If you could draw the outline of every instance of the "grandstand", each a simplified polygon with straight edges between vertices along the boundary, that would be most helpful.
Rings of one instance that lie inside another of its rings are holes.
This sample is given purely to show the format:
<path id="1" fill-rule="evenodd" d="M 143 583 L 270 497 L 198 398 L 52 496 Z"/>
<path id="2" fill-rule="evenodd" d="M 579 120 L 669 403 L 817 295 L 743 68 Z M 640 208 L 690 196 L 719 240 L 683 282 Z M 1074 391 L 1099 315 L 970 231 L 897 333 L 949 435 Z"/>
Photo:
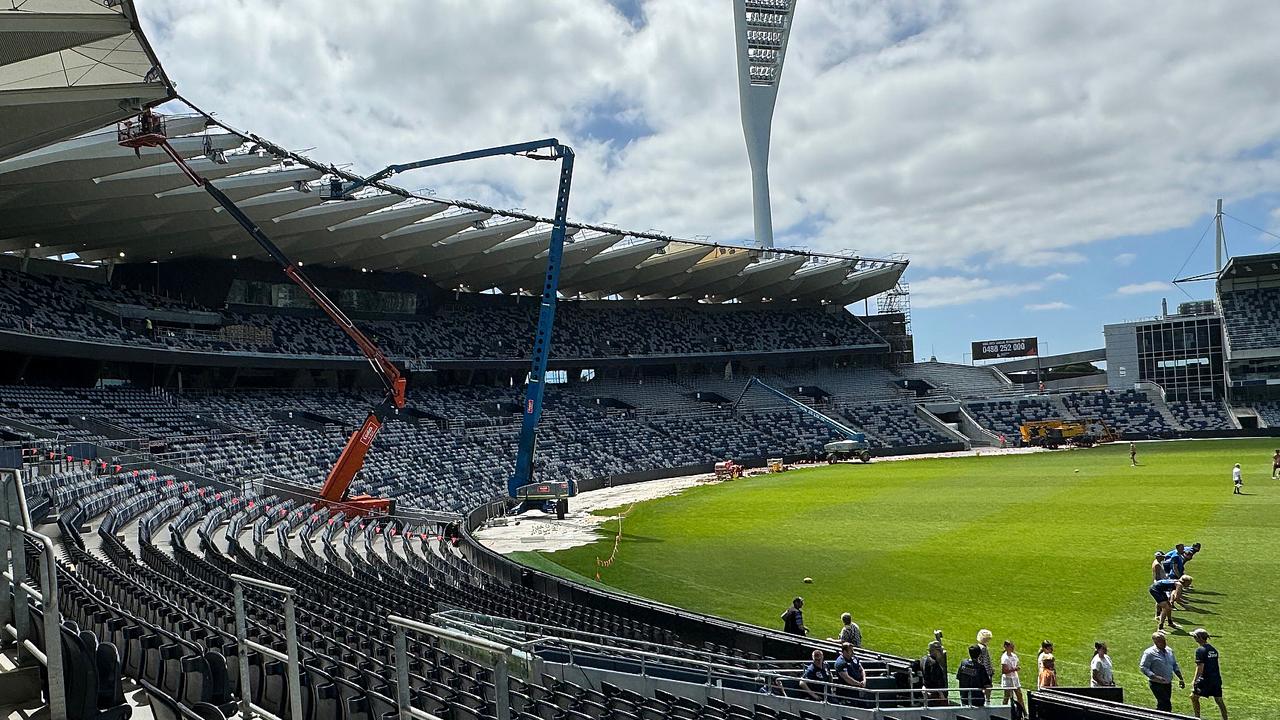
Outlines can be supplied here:
<path id="1" fill-rule="evenodd" d="M 0 646 L 16 655 L 55 718 L 117 720 L 145 710 L 167 720 L 264 715 L 310 720 L 382 720 L 414 710 L 448 720 L 871 720 L 883 706 L 913 718 L 1004 718 L 1008 708 L 928 707 L 917 660 L 859 648 L 868 687 L 815 702 L 796 697 L 796 674 L 813 649 L 832 645 L 559 580 L 496 555 L 469 536 L 481 523 L 507 513 L 526 383 L 551 235 L 549 219 L 416 193 L 380 182 L 345 200 L 332 187 L 352 177 L 196 113 L 164 118 L 173 147 L 293 256 L 411 379 L 408 400 L 378 434 L 350 490 L 397 502 L 393 513 L 369 518 L 349 506 L 315 507 L 315 490 L 380 395 L 378 382 L 349 340 L 158 148 L 122 148 L 114 124 L 176 96 L 137 23 L 131 2 L 30 2 L 22 13 L 0 9 L 0 33 L 13 40 L 0 60 L 0 380 L 0 557 L 18 579 L 0 589 Z M 901 312 L 859 316 L 847 308 L 899 287 L 907 260 L 729 246 L 582 223 L 569 226 L 535 467 L 538 481 L 571 481 L 580 489 L 707 472 L 724 459 L 759 467 L 769 458 L 816 461 L 832 431 L 776 398 L 752 396 L 730 407 L 754 374 L 864 434 L 875 456 L 954 451 L 1017 438 L 1029 420 L 1103 418 L 1127 439 L 1208 436 L 1239 432 L 1242 421 L 1225 397 L 1181 399 L 1152 388 L 1029 393 L 992 368 L 905 360 L 899 336 L 892 344 L 873 327 L 906 328 Z M 1249 285 L 1227 272 L 1218 287 L 1233 363 L 1230 383 L 1249 385 L 1275 356 L 1272 278 Z M 1263 392 L 1249 403 L 1262 425 L 1280 427 L 1280 400 Z M 85 62 L 83 81 L 68 84 L 65 73 L 31 73 L 73 55 Z M 965 435 L 941 408 L 963 408 L 984 432 Z M 761 692 L 760 678 L 779 678 L 791 696 Z M 746 1 L 754 14 L 779 3 Z"/>

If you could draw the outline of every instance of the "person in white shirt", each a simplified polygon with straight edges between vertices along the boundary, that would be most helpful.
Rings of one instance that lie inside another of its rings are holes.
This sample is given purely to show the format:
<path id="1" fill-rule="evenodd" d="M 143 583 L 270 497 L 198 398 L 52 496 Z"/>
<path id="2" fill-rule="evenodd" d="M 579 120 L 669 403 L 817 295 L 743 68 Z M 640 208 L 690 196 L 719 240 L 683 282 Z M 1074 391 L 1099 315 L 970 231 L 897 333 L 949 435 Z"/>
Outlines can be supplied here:
<path id="1" fill-rule="evenodd" d="M 1243 484 L 1241 467 L 1239 463 L 1235 463 L 1232 473 L 1234 487 L 1233 494 L 1242 494 L 1242 488 Z"/>
<path id="2" fill-rule="evenodd" d="M 1091 676 L 1090 687 L 1112 687 L 1116 685 L 1113 674 L 1113 665 L 1108 653 L 1108 645 L 1104 642 L 1095 642 L 1095 652 L 1090 663 Z"/>
<path id="3" fill-rule="evenodd" d="M 1001 686 L 1004 690 L 1004 703 L 1009 704 L 1011 695 L 1015 696 L 1018 704 L 1023 705 L 1024 701 L 1020 683 L 1020 660 L 1015 651 L 1015 643 L 1006 639 L 1003 643 L 1003 652 L 1000 657 L 1001 671 Z"/>
<path id="4" fill-rule="evenodd" d="M 1044 668 L 1043 661 L 1044 655 L 1051 655 L 1053 652 L 1053 643 L 1047 639 L 1041 642 L 1041 648 L 1039 653 L 1037 656 L 1037 677 Z"/>

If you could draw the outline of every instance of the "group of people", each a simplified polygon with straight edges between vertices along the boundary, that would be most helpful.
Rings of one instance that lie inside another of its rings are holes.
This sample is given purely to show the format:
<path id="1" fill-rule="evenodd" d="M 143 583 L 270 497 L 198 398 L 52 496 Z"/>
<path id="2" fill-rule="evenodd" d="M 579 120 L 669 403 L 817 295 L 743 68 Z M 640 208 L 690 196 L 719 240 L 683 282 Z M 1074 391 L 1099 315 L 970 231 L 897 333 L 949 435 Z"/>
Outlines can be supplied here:
<path id="1" fill-rule="evenodd" d="M 1021 678 L 1022 666 L 1013 640 L 1003 640 L 998 669 L 993 660 L 989 646 L 993 636 L 991 630 L 983 629 L 978 632 L 975 643 L 968 647 L 968 658 L 960 663 L 955 675 L 961 699 L 966 705 L 983 706 L 990 700 L 994 684 L 998 676 L 1005 703 L 1024 707 Z M 925 688 L 937 691 L 930 694 L 931 703 L 946 704 L 946 693 L 941 691 L 948 687 L 947 655 L 942 643 L 941 631 L 935 631 L 935 638 L 921 662 Z M 1112 662 L 1106 642 L 1096 642 L 1090 665 L 1090 687 L 1115 687 Z M 1036 688 L 1058 687 L 1056 662 L 1053 642 L 1045 639 L 1041 643 L 1036 662 Z"/>
<path id="2" fill-rule="evenodd" d="M 1175 629 L 1179 628 L 1171 616 L 1175 605 L 1184 609 L 1188 607 L 1187 594 L 1193 583 L 1193 578 L 1185 572 L 1187 564 L 1195 558 L 1202 548 L 1201 543 L 1197 542 L 1189 545 L 1179 543 L 1170 551 L 1155 551 L 1151 567 L 1153 580 L 1148 590 L 1156 605 L 1157 630 L 1162 630 L 1167 626 Z"/>

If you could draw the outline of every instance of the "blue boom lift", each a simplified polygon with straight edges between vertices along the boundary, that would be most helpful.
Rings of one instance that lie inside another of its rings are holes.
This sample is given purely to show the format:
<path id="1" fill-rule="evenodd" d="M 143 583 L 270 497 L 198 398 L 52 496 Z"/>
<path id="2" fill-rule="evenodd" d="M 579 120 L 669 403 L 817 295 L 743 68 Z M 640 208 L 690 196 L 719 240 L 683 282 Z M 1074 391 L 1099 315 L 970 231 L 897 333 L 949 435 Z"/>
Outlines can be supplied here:
<path id="1" fill-rule="evenodd" d="M 573 482 L 535 483 L 534 464 L 537 432 L 543 405 L 545 375 L 550 351 L 567 221 L 567 215 L 574 161 L 574 150 L 552 138 L 523 143 L 489 148 L 403 164 L 392 165 L 363 180 L 344 186 L 341 191 L 344 197 L 361 188 L 379 182 L 404 171 L 501 155 L 515 155 L 538 160 L 560 160 L 561 167 L 545 276 L 521 425 L 514 471 L 507 484 L 509 497 L 530 500 L 556 500 L 561 516 L 566 508 L 565 498 L 577 493 Z"/>
<path id="2" fill-rule="evenodd" d="M 732 413 L 736 414 L 738 407 L 749 390 L 753 387 L 760 387 L 785 401 L 790 405 L 827 426 L 843 437 L 825 444 L 823 448 L 828 462 L 835 463 L 842 460 L 855 458 L 865 463 L 870 461 L 871 457 L 865 435 L 824 414 L 816 409 L 765 383 L 753 375 L 744 387 L 732 407 Z"/>

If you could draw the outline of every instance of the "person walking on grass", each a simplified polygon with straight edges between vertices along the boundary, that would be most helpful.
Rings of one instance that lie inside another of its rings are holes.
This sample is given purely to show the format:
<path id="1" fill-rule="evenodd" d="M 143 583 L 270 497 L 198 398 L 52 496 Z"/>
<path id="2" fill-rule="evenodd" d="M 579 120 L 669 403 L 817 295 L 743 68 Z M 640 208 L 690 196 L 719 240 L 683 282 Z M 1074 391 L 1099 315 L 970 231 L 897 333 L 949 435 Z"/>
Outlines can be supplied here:
<path id="1" fill-rule="evenodd" d="M 1273 464 L 1272 479 L 1280 479 L 1280 449 L 1277 449 L 1273 456 Z"/>
<path id="2" fill-rule="evenodd" d="M 1208 642 L 1210 635 L 1204 628 L 1198 628 L 1192 632 L 1192 636 L 1199 646 L 1195 652 L 1196 669 L 1194 674 L 1191 698 L 1193 712 L 1196 718 L 1201 717 L 1200 698 L 1209 697 L 1214 699 L 1219 708 L 1222 720 L 1227 720 L 1228 714 L 1222 695 L 1222 681 L 1219 664 L 1219 655 L 1217 649 Z"/>
<path id="3" fill-rule="evenodd" d="M 1010 640 L 1004 640 L 1003 645 L 1003 652 L 1000 657 L 1001 669 L 1001 686 L 1004 690 L 1004 703 L 1009 704 L 1012 696 L 1020 707 L 1025 705 L 1020 683 L 1020 660 L 1016 652 L 1016 645 Z"/>
<path id="4" fill-rule="evenodd" d="M 781 615 L 784 625 L 783 631 L 787 633 L 804 636 L 808 634 L 808 629 L 804 623 L 802 610 L 804 603 L 802 597 L 795 597 L 791 606 Z"/>
<path id="5" fill-rule="evenodd" d="M 1108 645 L 1104 642 L 1094 642 L 1095 651 L 1090 663 L 1090 687 L 1115 687 L 1112 661 L 1108 653 Z"/>
<path id="6" fill-rule="evenodd" d="M 1138 465 L 1136 458 L 1137 452 L 1136 443 L 1131 441 L 1129 447 L 1129 454 L 1132 468 Z"/>
<path id="7" fill-rule="evenodd" d="M 1233 494 L 1242 494 L 1243 483 L 1241 465 L 1237 462 L 1234 466 L 1232 473 L 1233 483 L 1234 487 Z"/>
<path id="8" fill-rule="evenodd" d="M 1168 648 L 1166 635 L 1160 630 L 1152 635 L 1153 645 L 1142 654 L 1139 669 L 1148 680 L 1150 689 L 1156 701 L 1156 709 L 1168 712 L 1172 712 L 1172 680 L 1176 675 L 1180 688 L 1186 688 L 1182 673 L 1172 650 Z"/>

